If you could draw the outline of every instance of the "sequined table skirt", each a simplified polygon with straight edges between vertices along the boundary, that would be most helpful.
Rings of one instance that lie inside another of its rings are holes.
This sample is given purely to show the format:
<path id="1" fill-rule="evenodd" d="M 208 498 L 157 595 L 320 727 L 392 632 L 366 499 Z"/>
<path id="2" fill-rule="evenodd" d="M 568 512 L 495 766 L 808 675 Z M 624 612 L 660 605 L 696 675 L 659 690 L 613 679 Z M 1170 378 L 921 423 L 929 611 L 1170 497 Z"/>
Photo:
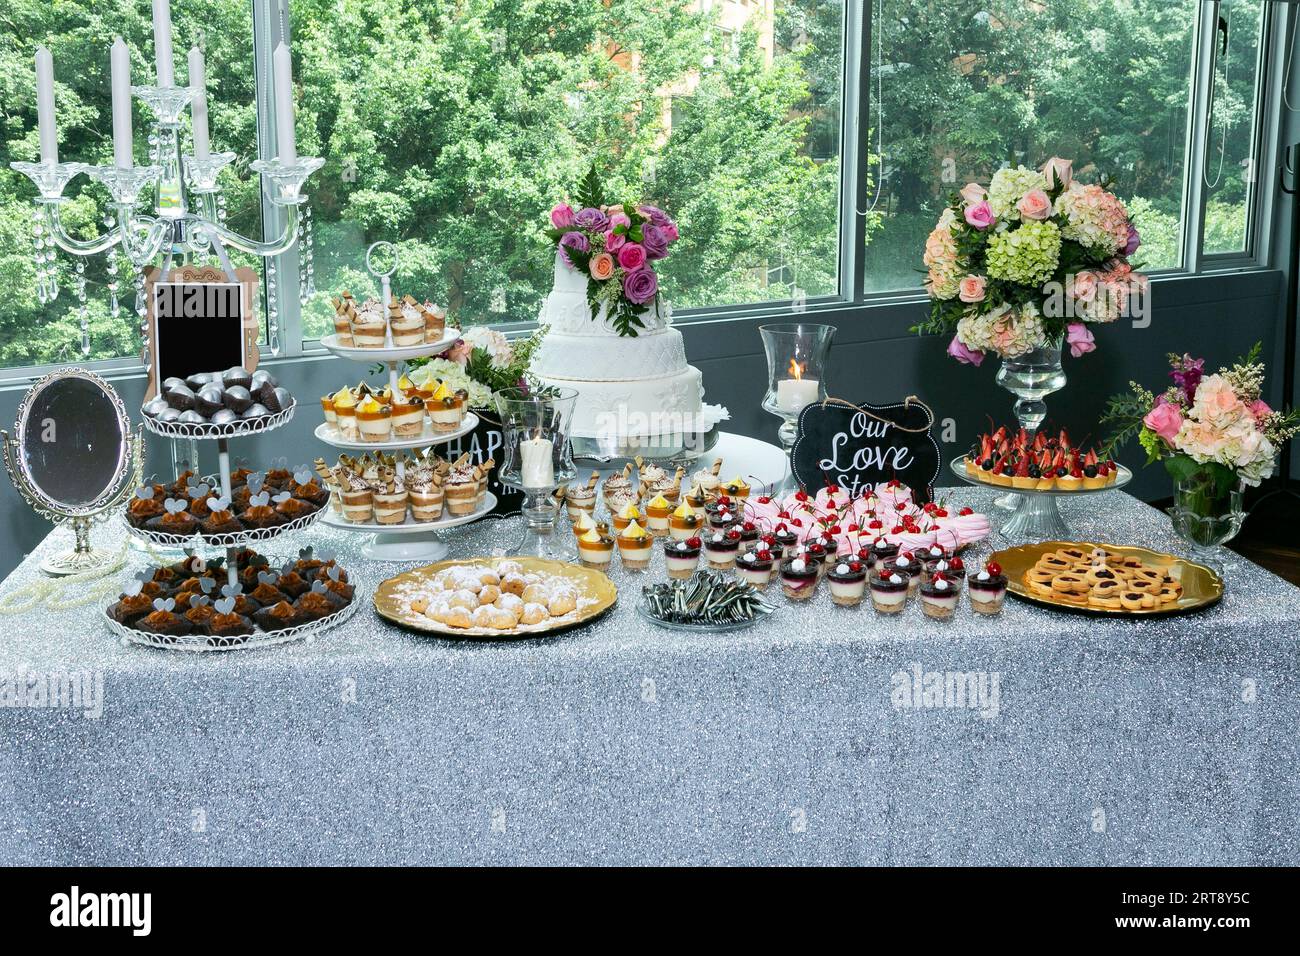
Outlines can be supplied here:
<path id="1" fill-rule="evenodd" d="M 1300 591 L 1252 564 L 1236 560 L 1222 605 L 1198 616 L 1137 623 L 1055 614 L 1009 600 L 1000 618 L 976 617 L 964 606 L 950 623 L 929 621 L 912 607 L 899 620 L 832 606 L 825 595 L 798 606 L 777 597 L 779 613 L 751 630 L 708 637 L 648 627 L 632 610 L 639 586 L 663 574 L 614 575 L 623 593 L 616 611 L 591 627 L 518 645 L 450 642 L 397 630 L 364 606 L 347 626 L 302 644 L 249 652 L 189 655 L 122 645 L 102 627 L 99 607 L 0 615 L 0 678 L 9 694 L 16 680 L 76 672 L 102 682 L 102 713 L 50 706 L 0 707 L 0 860 L 50 864 L 575 863 L 1197 864 L 1300 863 Z M 1177 550 L 1165 516 L 1118 492 L 1065 505 L 1075 527 L 1100 539 Z M 364 594 L 401 567 L 364 562 L 357 537 L 316 526 L 309 543 L 335 549 Z M 455 555 L 491 554 L 519 533 L 513 518 L 448 535 Z M 32 581 L 44 550 L 70 540 L 59 530 L 4 583 L 4 592 Z M 975 703 L 923 690 L 950 673 L 969 676 Z M 962 488 L 949 500 L 988 511 L 991 493 Z M 98 530 L 100 544 L 122 539 L 120 526 Z M 287 556 L 309 540 L 276 542 Z"/>

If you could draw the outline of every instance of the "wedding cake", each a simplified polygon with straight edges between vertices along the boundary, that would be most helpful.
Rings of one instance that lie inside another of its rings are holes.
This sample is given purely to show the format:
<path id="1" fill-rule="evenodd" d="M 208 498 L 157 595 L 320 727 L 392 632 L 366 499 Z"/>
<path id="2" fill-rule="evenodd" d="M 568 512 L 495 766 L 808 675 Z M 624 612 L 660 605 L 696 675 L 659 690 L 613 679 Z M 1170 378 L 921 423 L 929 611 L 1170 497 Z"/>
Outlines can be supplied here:
<path id="1" fill-rule="evenodd" d="M 556 254 L 553 286 L 540 313 L 540 323 L 549 328 L 533 359 L 532 372 L 545 384 L 573 388 L 580 394 L 570 432 L 573 437 L 625 443 L 654 437 L 668 444 L 707 430 L 727 415 L 724 408 L 704 405 L 701 373 L 687 362 L 682 334 L 671 326 L 670 309 L 659 307 L 657 299 L 639 316 L 644 325 L 635 337 L 620 337 L 603 303 L 594 318 L 587 299 L 587 275 Z"/>

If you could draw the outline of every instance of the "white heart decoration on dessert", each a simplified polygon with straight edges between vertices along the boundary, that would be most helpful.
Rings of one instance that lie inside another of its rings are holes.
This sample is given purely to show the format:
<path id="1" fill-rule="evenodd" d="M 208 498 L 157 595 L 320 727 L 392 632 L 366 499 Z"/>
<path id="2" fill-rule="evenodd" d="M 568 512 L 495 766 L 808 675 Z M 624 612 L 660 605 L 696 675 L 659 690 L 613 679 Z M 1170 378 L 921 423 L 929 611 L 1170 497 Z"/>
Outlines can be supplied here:
<path id="1" fill-rule="evenodd" d="M 326 585 L 320 579 L 313 582 L 311 590 L 315 593 L 322 594 L 327 591 Z"/>
<path id="2" fill-rule="evenodd" d="M 143 581 L 137 579 L 129 582 L 123 587 L 123 593 L 127 596 L 132 597 L 141 593 L 143 586 Z"/>
<path id="3" fill-rule="evenodd" d="M 215 585 L 214 581 L 210 578 L 206 577 L 199 578 L 199 587 L 205 595 L 211 592 Z"/>
<path id="4" fill-rule="evenodd" d="M 258 472 L 253 472 L 247 478 L 246 483 L 251 493 L 256 493 L 261 490 L 265 481 L 265 474 Z"/>
<path id="5" fill-rule="evenodd" d="M 181 499 L 167 498 L 164 502 L 164 508 L 170 514 L 177 514 L 185 511 L 188 503 Z"/>
<path id="6" fill-rule="evenodd" d="M 153 601 L 153 607 L 158 611 L 170 612 L 175 608 L 175 600 L 171 598 L 158 598 Z"/>
<path id="7" fill-rule="evenodd" d="M 249 504 L 253 507 L 261 507 L 267 505 L 270 499 L 269 493 L 265 492 L 261 492 L 261 493 L 250 496 Z"/>
<path id="8" fill-rule="evenodd" d="M 137 498 L 144 500 L 150 500 L 154 498 L 155 492 L 154 488 L 149 485 L 142 485 L 136 489 L 135 494 Z"/>
<path id="9" fill-rule="evenodd" d="M 207 499 L 207 506 L 211 512 L 223 512 L 229 509 L 230 502 L 230 498 L 224 497 L 215 497 Z"/>
<path id="10" fill-rule="evenodd" d="M 195 499 L 199 499 L 204 497 L 210 493 L 211 487 L 206 483 L 192 484 L 187 487 L 187 491 L 190 498 Z"/>
<path id="11" fill-rule="evenodd" d="M 327 574 L 330 579 L 336 582 L 340 581 L 340 570 L 338 566 L 331 566 L 328 571 Z"/>
<path id="12" fill-rule="evenodd" d="M 300 465 L 298 470 L 293 473 L 293 478 L 296 484 L 301 485 L 305 485 L 311 480 L 312 474 L 310 470 L 304 465 Z"/>
<path id="13" fill-rule="evenodd" d="M 271 500 L 278 504 L 282 504 L 292 498 L 292 493 L 285 491 L 275 495 Z"/>
<path id="14" fill-rule="evenodd" d="M 190 595 L 189 604 L 191 608 L 197 608 L 206 605 L 210 600 L 207 596 L 195 594 L 197 595 Z"/>
<path id="15" fill-rule="evenodd" d="M 214 608 L 219 614 L 226 615 L 230 614 L 234 609 L 236 602 L 234 598 L 229 596 L 218 600 L 214 604 Z"/>
<path id="16" fill-rule="evenodd" d="M 311 545 L 300 549 L 298 553 L 299 559 L 303 561 L 308 561 L 312 560 L 313 549 Z"/>
<path id="17" fill-rule="evenodd" d="M 223 585 L 220 590 L 222 595 L 227 598 L 233 598 L 242 593 L 242 585 L 238 583 Z"/>
<path id="18" fill-rule="evenodd" d="M 266 572 L 258 572 L 257 579 L 260 584 L 274 585 L 278 581 L 279 577 L 278 573 L 274 571 L 270 571 Z"/>

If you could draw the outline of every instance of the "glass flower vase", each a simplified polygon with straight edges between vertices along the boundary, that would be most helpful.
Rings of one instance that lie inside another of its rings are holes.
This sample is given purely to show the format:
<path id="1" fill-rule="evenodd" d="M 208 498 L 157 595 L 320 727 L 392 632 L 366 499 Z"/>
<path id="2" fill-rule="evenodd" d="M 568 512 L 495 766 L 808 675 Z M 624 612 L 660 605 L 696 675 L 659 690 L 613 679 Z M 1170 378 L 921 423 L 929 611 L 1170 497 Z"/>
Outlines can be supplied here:
<path id="1" fill-rule="evenodd" d="M 796 437 L 799 414 L 806 405 L 825 400 L 828 394 L 826 383 L 826 364 L 835 330 L 834 326 L 806 323 L 790 323 L 759 326 L 767 361 L 768 386 L 761 403 L 763 409 L 781 419 L 778 435 L 785 458 L 785 471 L 779 483 L 774 484 L 769 493 L 777 498 L 799 490 L 791 469 L 790 455 Z"/>
<path id="2" fill-rule="evenodd" d="M 1046 418 L 1047 408 L 1044 397 L 1064 388 L 1067 380 L 1062 361 L 1063 337 L 1058 337 L 1038 348 L 1012 358 L 1003 358 L 995 382 L 1015 395 L 1014 411 L 1019 425 L 1032 436 Z M 995 505 L 1012 511 L 1019 506 L 1022 496 L 1012 493 L 996 498 Z"/>
<path id="3" fill-rule="evenodd" d="M 1210 467 L 1201 468 L 1174 482 L 1174 504 L 1168 510 L 1174 530 L 1186 545 L 1193 559 L 1222 575 L 1227 564 L 1222 546 L 1237 535 L 1247 514 L 1243 506 L 1244 482 L 1238 479 L 1226 484 Z"/>

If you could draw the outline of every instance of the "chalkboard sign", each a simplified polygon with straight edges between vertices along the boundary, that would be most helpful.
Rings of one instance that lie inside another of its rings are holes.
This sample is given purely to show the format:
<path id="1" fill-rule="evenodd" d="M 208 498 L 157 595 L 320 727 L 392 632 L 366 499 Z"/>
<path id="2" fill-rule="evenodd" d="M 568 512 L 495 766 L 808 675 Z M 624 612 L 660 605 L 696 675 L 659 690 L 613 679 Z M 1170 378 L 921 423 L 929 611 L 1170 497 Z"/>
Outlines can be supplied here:
<path id="1" fill-rule="evenodd" d="M 940 448 L 930 433 L 935 418 L 929 407 L 912 396 L 901 403 L 879 406 L 868 404 L 856 405 L 833 398 L 807 405 L 800 414 L 790 461 L 795 480 L 810 494 L 831 482 L 855 497 L 869 485 L 896 479 L 911 487 L 916 501 L 926 502 L 933 498 L 933 485 L 940 468 Z"/>
<path id="2" fill-rule="evenodd" d="M 256 274 L 249 268 L 236 269 L 234 282 L 218 268 L 187 266 L 172 270 L 164 279 L 159 269 L 152 269 L 146 279 L 148 308 L 145 362 L 150 372 L 145 401 L 157 394 L 159 384 L 170 377 L 185 378 L 200 372 L 221 372 L 236 366 L 253 371 L 258 363 L 258 322 L 254 299 L 257 283 Z"/>
<path id="3" fill-rule="evenodd" d="M 484 410 L 474 410 L 480 420 L 476 428 L 468 434 L 435 449 L 446 459 L 453 461 L 468 452 L 471 464 L 480 465 L 490 457 L 497 463 L 489 475 L 489 490 L 499 502 L 490 514 L 501 516 L 519 514 L 524 500 L 523 492 L 513 488 L 507 488 L 499 482 L 499 471 L 504 462 L 503 442 L 504 438 L 500 426 L 490 419 L 495 418 L 495 413 Z"/>

